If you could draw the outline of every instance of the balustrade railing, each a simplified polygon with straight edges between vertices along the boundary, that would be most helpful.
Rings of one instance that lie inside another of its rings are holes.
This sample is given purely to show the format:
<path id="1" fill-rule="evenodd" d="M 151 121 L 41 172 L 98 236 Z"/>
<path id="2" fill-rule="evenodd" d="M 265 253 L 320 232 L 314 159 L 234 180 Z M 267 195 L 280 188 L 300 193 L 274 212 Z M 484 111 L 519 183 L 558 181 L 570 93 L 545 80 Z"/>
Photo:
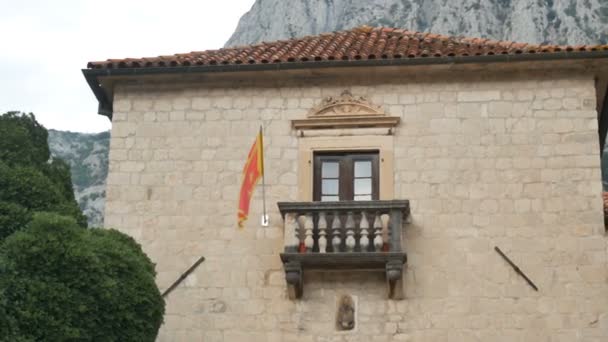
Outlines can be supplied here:
<path id="1" fill-rule="evenodd" d="M 393 200 L 391 201 L 354 201 L 332 202 L 279 202 L 278 206 L 284 219 L 284 251 L 281 255 L 285 267 L 287 283 L 293 285 L 290 289 L 290 297 L 297 298 L 301 296 L 302 290 L 301 285 L 303 269 L 386 269 L 387 279 L 392 281 L 392 288 L 401 274 L 401 270 L 406 258 L 401 245 L 401 232 L 404 221 L 409 214 L 409 202 L 405 200 Z"/>
<path id="2" fill-rule="evenodd" d="M 327 211 L 321 210 L 317 212 L 285 212 L 285 252 L 312 253 L 367 252 L 398 251 L 400 247 L 398 242 L 390 242 L 390 237 L 396 234 L 390 228 L 398 229 L 397 225 L 390 225 L 391 216 L 388 212 L 359 210 L 360 211 L 347 211 L 343 210 Z"/>

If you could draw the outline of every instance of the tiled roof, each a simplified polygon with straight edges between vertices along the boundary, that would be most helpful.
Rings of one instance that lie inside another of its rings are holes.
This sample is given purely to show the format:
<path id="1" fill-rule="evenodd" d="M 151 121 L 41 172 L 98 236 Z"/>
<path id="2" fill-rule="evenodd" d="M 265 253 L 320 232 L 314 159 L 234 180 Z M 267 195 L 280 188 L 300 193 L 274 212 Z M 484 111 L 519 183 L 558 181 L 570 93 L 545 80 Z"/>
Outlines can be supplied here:
<path id="1" fill-rule="evenodd" d="M 454 57 L 533 54 L 550 54 L 560 52 L 567 52 L 575 54 L 579 52 L 608 51 L 608 45 L 583 45 L 575 46 L 539 45 L 475 38 L 467 38 L 408 31 L 403 29 L 363 26 L 354 29 L 318 35 L 246 46 L 146 58 L 111 59 L 106 61 L 88 63 L 87 68 L 91 69 L 171 67 L 282 63 L 307 62 L 311 63 L 336 60 L 341 61 L 388 59 L 431 59 L 435 57 Z"/>

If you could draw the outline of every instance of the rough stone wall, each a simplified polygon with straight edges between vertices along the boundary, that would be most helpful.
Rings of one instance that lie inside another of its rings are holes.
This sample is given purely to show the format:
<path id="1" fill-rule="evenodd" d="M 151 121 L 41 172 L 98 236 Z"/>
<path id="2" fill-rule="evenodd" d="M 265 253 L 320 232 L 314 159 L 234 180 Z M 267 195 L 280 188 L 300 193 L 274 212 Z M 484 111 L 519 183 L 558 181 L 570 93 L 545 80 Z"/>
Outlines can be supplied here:
<path id="1" fill-rule="evenodd" d="M 365 80 L 350 76 L 336 79 L 300 77 L 298 81 L 150 83 L 117 86 L 115 98 L 105 223 L 134 236 L 157 265 L 159 287 L 165 289 L 202 254 L 207 259 L 167 300 L 167 312 L 159 341 L 509 341 L 608 341 L 608 312 L 607 248 L 603 225 L 594 82 L 591 75 L 531 72 L 508 74 L 458 73 Z M 336 96 L 346 89 L 369 98 L 403 120 L 395 133 L 395 198 L 411 200 L 412 220 L 405 228 L 404 242 L 409 258 L 405 279 L 406 300 L 388 301 L 382 272 L 305 273 L 304 299 L 295 302 L 287 299 L 283 269 L 278 255 L 282 250 L 282 222 L 274 203 L 297 199 L 297 140 L 288 120 L 304 118 L 308 110 L 326 96 Z M 266 129 L 267 198 L 271 212 L 271 228 L 260 228 L 261 192 L 256 190 L 247 229 L 240 231 L 236 228 L 237 198 L 244 159 L 262 121 Z M 357 329 L 353 332 L 335 332 L 336 301 L 343 293 L 357 298 Z M 541 291 L 535 292 L 492 249 L 499 245 L 536 283 Z"/>

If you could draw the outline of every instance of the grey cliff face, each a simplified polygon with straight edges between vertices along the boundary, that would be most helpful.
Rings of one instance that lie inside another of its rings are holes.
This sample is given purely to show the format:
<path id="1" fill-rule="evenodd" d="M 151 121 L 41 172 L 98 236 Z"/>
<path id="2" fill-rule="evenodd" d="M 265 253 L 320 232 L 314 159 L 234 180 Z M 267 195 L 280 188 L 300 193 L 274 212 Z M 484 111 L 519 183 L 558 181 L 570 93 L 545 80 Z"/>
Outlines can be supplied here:
<path id="1" fill-rule="evenodd" d="M 76 199 L 87 218 L 89 227 L 102 227 L 105 203 L 105 187 L 108 170 L 108 158 L 110 133 L 106 132 L 95 134 L 78 133 L 49 130 L 48 141 L 52 156 L 62 159 L 70 165 L 73 187 Z"/>
<path id="2" fill-rule="evenodd" d="M 608 0 L 290 0 L 257 0 L 249 12 L 242 16 L 235 32 L 226 44 L 227 47 L 252 44 L 264 41 L 271 41 L 352 28 L 361 25 L 398 27 L 416 31 L 453 35 L 460 35 L 532 43 L 577 44 L 587 44 L 608 43 Z"/>

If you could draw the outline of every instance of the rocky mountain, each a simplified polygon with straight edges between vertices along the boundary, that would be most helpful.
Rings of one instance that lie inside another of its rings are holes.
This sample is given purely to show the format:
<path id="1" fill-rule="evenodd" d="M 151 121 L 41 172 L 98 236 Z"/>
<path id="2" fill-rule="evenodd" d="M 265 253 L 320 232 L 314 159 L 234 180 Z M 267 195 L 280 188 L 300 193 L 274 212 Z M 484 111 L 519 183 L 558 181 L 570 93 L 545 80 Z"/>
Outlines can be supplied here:
<path id="1" fill-rule="evenodd" d="M 108 159 L 110 131 L 94 134 L 78 133 L 54 130 L 50 129 L 48 139 L 51 155 L 62 159 L 70 165 L 73 185 L 76 199 L 87 218 L 89 227 L 103 227 L 103 217 L 105 201 L 105 185 L 108 172 Z"/>
<path id="2" fill-rule="evenodd" d="M 240 19 L 237 29 L 225 46 L 237 46 L 347 29 L 362 25 L 399 27 L 417 31 L 534 43 L 582 44 L 597 43 L 608 43 L 608 0 L 290 0 L 257 0 L 249 11 Z"/>

